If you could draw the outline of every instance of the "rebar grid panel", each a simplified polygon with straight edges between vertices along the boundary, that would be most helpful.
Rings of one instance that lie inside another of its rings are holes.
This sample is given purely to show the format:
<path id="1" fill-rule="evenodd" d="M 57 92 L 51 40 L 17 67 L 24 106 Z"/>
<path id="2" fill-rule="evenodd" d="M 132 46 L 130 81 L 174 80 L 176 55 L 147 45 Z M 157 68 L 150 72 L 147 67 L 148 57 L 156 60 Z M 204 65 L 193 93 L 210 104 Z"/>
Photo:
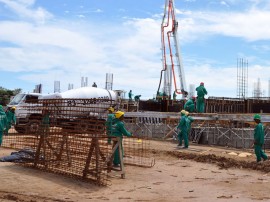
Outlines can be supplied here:
<path id="1" fill-rule="evenodd" d="M 20 149 L 29 148 L 36 152 L 35 159 L 31 162 L 27 162 L 26 165 L 52 172 L 59 173 L 82 179 L 89 180 L 100 185 L 106 185 L 108 180 L 109 162 L 112 156 L 112 145 L 108 145 L 108 137 L 106 131 L 105 123 L 108 115 L 106 110 L 111 106 L 117 105 L 112 100 L 84 99 L 53 99 L 51 100 L 41 100 L 37 103 L 33 104 L 28 104 L 24 106 L 24 117 L 29 117 L 28 121 L 19 119 L 15 127 L 9 130 L 9 135 L 4 137 L 4 142 L 3 146 L 16 149 Z M 130 138 L 124 137 L 123 142 L 124 152 L 124 161 L 128 164 L 140 166 L 149 167 L 154 165 L 154 159 L 150 157 L 146 154 L 150 145 L 150 141 L 144 136 L 136 137 Z M 111 138 L 115 141 L 116 138 Z"/>
<path id="2" fill-rule="evenodd" d="M 151 158 L 151 153 L 149 152 L 150 146 L 150 140 L 142 136 L 137 136 L 137 134 L 135 134 L 134 137 L 130 138 L 124 138 L 123 144 L 124 152 L 124 163 L 128 165 L 133 165 L 143 167 L 153 167 L 155 164 L 155 160 L 152 156 Z"/>

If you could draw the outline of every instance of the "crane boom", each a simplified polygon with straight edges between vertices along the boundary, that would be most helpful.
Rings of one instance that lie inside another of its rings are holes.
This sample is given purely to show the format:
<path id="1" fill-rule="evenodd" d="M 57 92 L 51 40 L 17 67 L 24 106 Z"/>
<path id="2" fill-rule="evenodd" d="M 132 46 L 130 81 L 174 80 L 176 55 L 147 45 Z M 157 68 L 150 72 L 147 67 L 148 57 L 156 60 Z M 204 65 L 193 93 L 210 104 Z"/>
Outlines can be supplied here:
<path id="1" fill-rule="evenodd" d="M 163 68 L 161 72 L 159 85 L 157 93 L 159 94 L 162 81 L 163 79 L 163 89 L 161 90 L 163 95 L 171 96 L 172 86 L 172 81 L 173 79 L 174 92 L 178 94 L 182 94 L 185 98 L 187 95 L 185 77 L 180 50 L 179 42 L 178 37 L 178 21 L 176 20 L 174 3 L 173 0 L 165 0 L 164 14 L 161 25 L 161 40 L 162 60 Z M 175 73 L 175 68 L 179 69 L 178 70 L 178 82 L 177 77 Z M 171 37 L 173 39 L 171 42 Z"/>

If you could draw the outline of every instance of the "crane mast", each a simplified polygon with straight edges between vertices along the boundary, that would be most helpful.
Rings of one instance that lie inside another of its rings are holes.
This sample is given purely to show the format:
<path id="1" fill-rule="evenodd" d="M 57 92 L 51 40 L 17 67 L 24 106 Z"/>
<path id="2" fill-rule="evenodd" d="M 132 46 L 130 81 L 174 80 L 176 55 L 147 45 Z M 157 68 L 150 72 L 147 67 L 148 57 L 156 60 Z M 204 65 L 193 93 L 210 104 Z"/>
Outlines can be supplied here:
<path id="1" fill-rule="evenodd" d="M 183 98 L 187 96 L 185 77 L 180 50 L 179 42 L 178 37 L 178 21 L 176 20 L 174 2 L 173 0 L 165 0 L 164 14 L 161 25 L 161 42 L 162 60 L 163 68 L 161 72 L 159 85 L 157 93 L 157 97 L 161 96 L 164 98 L 169 97 L 170 99 L 172 90 L 177 94 L 182 94 Z M 178 71 L 178 80 L 175 71 L 176 67 Z M 161 89 L 161 84 L 163 81 L 163 86 Z M 170 39 L 173 38 L 173 40 Z"/>

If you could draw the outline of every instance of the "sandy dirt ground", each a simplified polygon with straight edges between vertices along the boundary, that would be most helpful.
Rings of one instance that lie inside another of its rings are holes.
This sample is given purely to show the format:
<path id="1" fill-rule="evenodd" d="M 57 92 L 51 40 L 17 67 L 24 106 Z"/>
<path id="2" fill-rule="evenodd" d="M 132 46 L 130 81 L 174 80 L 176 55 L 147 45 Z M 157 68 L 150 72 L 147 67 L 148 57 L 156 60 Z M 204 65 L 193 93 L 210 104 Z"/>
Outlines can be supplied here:
<path id="1" fill-rule="evenodd" d="M 149 152 L 154 156 L 156 163 L 154 167 L 150 168 L 145 168 L 133 166 L 126 166 L 126 179 L 121 179 L 117 172 L 113 172 L 110 178 L 110 184 L 106 187 L 101 187 L 59 175 L 23 167 L 12 163 L 0 162 L 0 201 L 29 201 L 33 202 L 38 201 L 43 201 L 50 202 L 55 201 L 66 202 L 77 201 L 81 202 L 86 201 L 171 201 L 245 201 L 270 201 L 270 161 L 266 161 L 260 164 L 255 163 L 255 157 L 252 150 L 239 150 L 220 147 L 211 147 L 195 145 L 191 145 L 190 149 L 186 150 L 178 148 L 175 143 L 170 142 L 152 141 Z M 0 148 L 0 156 L 9 155 L 12 150 Z M 238 157 L 243 152 L 248 152 L 253 154 L 247 157 Z"/>

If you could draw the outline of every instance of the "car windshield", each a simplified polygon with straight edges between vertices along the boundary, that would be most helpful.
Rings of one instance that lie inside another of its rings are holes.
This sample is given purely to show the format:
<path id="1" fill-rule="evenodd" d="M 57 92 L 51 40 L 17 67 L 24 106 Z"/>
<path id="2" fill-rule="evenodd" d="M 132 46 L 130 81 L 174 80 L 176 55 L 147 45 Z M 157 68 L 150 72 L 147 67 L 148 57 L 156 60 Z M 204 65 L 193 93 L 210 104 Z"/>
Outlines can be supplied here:
<path id="1" fill-rule="evenodd" d="M 24 98 L 25 94 L 17 94 L 12 100 L 9 104 L 10 105 L 15 105 L 19 104 L 22 99 Z"/>

